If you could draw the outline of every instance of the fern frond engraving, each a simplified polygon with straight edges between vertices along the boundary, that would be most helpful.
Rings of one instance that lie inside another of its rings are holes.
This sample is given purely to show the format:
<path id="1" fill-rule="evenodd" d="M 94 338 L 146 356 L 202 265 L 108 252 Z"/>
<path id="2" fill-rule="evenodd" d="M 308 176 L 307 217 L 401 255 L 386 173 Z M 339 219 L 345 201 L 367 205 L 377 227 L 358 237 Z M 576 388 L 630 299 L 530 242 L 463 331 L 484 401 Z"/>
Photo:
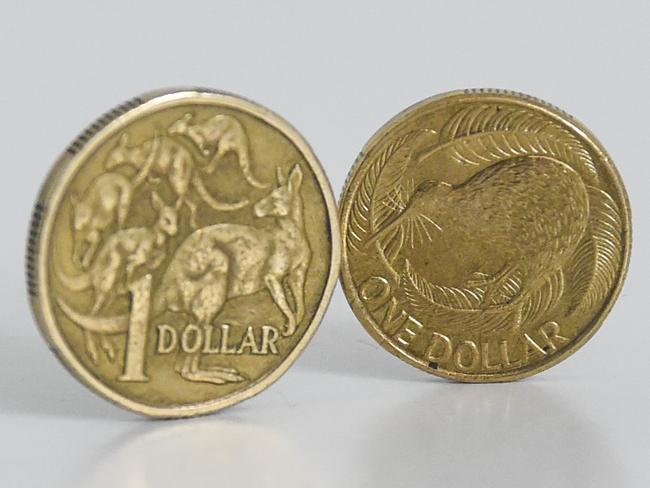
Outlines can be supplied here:
<path id="1" fill-rule="evenodd" d="M 622 247 L 623 224 L 619 209 L 612 197 L 602 190 L 592 187 L 587 187 L 590 198 L 590 212 L 589 227 L 586 237 L 581 243 L 569 265 L 569 269 L 572 275 L 573 291 L 572 309 L 583 312 L 593 308 L 608 295 L 616 278 L 621 262 L 621 255 L 620 251 Z"/>
<path id="2" fill-rule="evenodd" d="M 386 183 L 380 184 L 380 177 L 391 157 L 408 141 L 413 137 L 415 133 L 408 133 L 388 143 L 370 164 L 357 191 L 351 208 L 350 223 L 347 234 L 347 244 L 351 250 L 359 251 L 376 225 L 376 211 L 374 203 L 377 199 L 377 193 L 385 197 L 386 187 L 390 190 L 392 186 Z M 396 178 L 393 174 L 393 183 Z"/>
<path id="3" fill-rule="evenodd" d="M 588 149 L 582 144 L 578 138 L 565 128 L 545 117 L 535 112 L 521 108 L 504 106 L 497 104 L 481 104 L 479 105 L 472 105 L 460 110 L 450 118 L 441 131 L 441 143 L 470 136 L 474 134 L 484 134 L 490 132 L 506 132 L 544 135 L 555 140 L 555 145 L 561 147 L 566 156 L 573 160 L 591 177 L 597 177 L 596 165 Z"/>

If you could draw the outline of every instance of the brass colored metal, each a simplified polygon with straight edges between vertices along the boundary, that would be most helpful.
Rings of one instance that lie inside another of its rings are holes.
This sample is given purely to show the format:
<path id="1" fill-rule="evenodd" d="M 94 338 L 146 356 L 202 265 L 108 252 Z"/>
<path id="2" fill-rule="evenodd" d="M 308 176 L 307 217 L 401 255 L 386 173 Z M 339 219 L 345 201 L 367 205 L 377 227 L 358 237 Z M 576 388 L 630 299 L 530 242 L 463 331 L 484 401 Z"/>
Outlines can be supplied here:
<path id="1" fill-rule="evenodd" d="M 35 207 L 28 247 L 28 287 L 35 316 L 49 344 L 69 369 L 92 389 L 125 408 L 155 417 L 183 417 L 213 412 L 257 394 L 283 374 L 309 342 L 323 316 L 338 275 L 340 239 L 335 202 L 321 166 L 307 143 L 288 123 L 266 109 L 233 95 L 197 89 L 150 93 L 123 104 L 94 123 L 64 152 L 47 179 Z"/>
<path id="2" fill-rule="evenodd" d="M 348 178 L 340 203 L 342 234 L 342 283 L 348 299 L 360 322 L 384 348 L 406 362 L 435 375 L 466 382 L 489 382 L 513 380 L 541 372 L 572 354 L 596 332 L 618 296 L 627 269 L 631 243 L 629 202 L 617 170 L 603 147 L 584 126 L 567 114 L 537 99 L 513 92 L 467 89 L 427 99 L 402 112 L 380 129 L 364 147 Z"/>

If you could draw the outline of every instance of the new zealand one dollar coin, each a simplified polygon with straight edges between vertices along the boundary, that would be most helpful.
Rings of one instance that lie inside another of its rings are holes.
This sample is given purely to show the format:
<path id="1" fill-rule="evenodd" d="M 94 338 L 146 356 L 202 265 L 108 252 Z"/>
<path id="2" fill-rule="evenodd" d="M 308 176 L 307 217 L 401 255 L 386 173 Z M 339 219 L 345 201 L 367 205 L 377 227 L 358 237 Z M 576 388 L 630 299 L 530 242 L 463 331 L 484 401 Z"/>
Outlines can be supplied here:
<path id="1" fill-rule="evenodd" d="M 621 179 L 605 149 L 583 125 L 562 111 L 532 97 L 504 91 L 466 90 L 426 99 L 393 118 L 370 139 L 352 170 L 341 198 L 342 254 L 342 281 L 347 298 L 361 323 L 384 348 L 412 365 L 436 375 L 467 382 L 507 381 L 531 375 L 558 363 L 582 346 L 598 329 L 619 294 L 627 268 L 631 243 L 629 205 Z"/>
<path id="2" fill-rule="evenodd" d="M 325 174 L 308 144 L 287 122 L 263 107 L 233 95 L 196 89 L 150 93 L 126 102 L 97 120 L 68 147 L 48 176 L 35 207 L 28 245 L 28 286 L 35 317 L 52 349 L 76 376 L 96 392 L 130 410 L 157 417 L 191 416 L 218 410 L 259 393 L 284 373 L 308 343 L 322 318 L 338 274 L 340 241 L 335 203 Z"/>

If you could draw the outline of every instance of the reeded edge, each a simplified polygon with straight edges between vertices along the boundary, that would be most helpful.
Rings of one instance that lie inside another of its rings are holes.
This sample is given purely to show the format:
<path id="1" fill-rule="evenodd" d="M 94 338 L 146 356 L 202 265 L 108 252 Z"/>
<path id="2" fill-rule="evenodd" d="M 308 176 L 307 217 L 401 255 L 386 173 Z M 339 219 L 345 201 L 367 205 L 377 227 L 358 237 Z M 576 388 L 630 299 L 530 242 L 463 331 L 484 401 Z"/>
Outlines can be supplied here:
<path id="1" fill-rule="evenodd" d="M 546 370 L 565 360 L 583 346 L 597 332 L 608 315 L 620 294 L 628 271 L 632 244 L 631 211 L 629 199 L 618 170 L 604 147 L 588 128 L 574 117 L 553 105 L 535 97 L 518 92 L 499 89 L 463 89 L 438 94 L 420 101 L 400 112 L 378 129 L 364 146 L 356 159 L 349 172 L 339 199 L 339 214 L 341 229 L 341 283 L 346 297 L 355 315 L 366 331 L 386 350 L 401 360 L 421 370 L 436 376 L 460 382 L 471 383 L 489 383 L 513 381 L 531 376 Z M 569 126 L 583 137 L 590 145 L 592 149 L 602 157 L 611 172 L 613 181 L 623 203 L 624 239 L 625 250 L 616 283 L 600 310 L 592 321 L 584 327 L 583 332 L 573 340 L 569 347 L 564 348 L 542 363 L 504 373 L 488 374 L 484 373 L 470 374 L 432 369 L 413 356 L 395 346 L 368 314 L 358 296 L 349 271 L 347 246 L 345 244 L 350 207 L 352 196 L 357 189 L 359 182 L 355 180 L 362 163 L 366 157 L 385 136 L 414 112 L 430 104 L 443 101 L 466 98 L 473 100 L 482 96 L 485 100 L 506 101 L 537 109 L 549 116 Z"/>
<path id="2" fill-rule="evenodd" d="M 310 146 L 294 127 L 277 114 L 256 103 L 233 94 L 202 88 L 178 88 L 152 91 L 130 100 L 101 117 L 80 135 L 59 158 L 48 174 L 37 199 L 29 233 L 27 251 L 27 280 L 32 312 L 41 332 L 53 351 L 72 374 L 93 391 L 119 406 L 143 415 L 160 418 L 188 417 L 212 413 L 252 397 L 268 387 L 287 371 L 308 344 L 319 326 L 329 304 L 339 274 L 340 258 L 340 230 L 337 207 L 330 183 L 319 161 Z M 67 185 L 84 159 L 101 145 L 105 138 L 146 113 L 152 107 L 182 105 L 189 102 L 201 103 L 241 110 L 276 128 L 296 146 L 315 175 L 327 208 L 331 241 L 330 270 L 316 313 L 298 343 L 277 367 L 247 387 L 218 399 L 195 404 L 166 407 L 157 407 L 138 402 L 116 392 L 102 382 L 78 360 L 74 352 L 70 349 L 56 324 L 48 291 L 47 258 L 52 226 Z"/>

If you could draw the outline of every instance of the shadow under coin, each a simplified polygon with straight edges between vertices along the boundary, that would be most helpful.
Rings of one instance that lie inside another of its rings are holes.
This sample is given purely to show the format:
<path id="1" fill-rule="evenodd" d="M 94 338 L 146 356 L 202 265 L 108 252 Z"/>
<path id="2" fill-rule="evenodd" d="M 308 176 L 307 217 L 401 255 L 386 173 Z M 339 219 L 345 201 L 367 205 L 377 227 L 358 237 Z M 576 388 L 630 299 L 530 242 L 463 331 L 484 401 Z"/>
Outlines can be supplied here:
<path id="1" fill-rule="evenodd" d="M 271 486 L 300 487 L 309 486 L 309 481 L 301 469 L 300 456 L 284 435 L 271 429 L 230 420 L 201 418 L 178 421 L 152 422 L 137 429 L 103 448 L 98 458 L 90 461 L 88 467 L 80 473 L 80 478 L 74 486 L 148 488 L 157 488 L 169 486 L 225 486 L 232 487 Z"/>
<path id="2" fill-rule="evenodd" d="M 31 337 L 12 337 L 0 336 L 0 403 L 0 410 L 10 414 L 26 414 L 47 416 L 124 419 L 135 418 L 133 415 L 111 404 L 90 391 L 68 373 L 41 339 L 35 335 Z"/>
<path id="3" fill-rule="evenodd" d="M 621 486 L 623 473 L 613 453 L 599 432 L 599 428 L 572 404 L 555 395 L 549 387 L 527 383 L 471 386 L 455 384 L 442 385 L 415 402 L 401 405 L 371 425 L 369 438 L 362 446 L 367 464 L 366 486 L 465 486 L 532 487 L 566 486 L 591 488 Z"/>

